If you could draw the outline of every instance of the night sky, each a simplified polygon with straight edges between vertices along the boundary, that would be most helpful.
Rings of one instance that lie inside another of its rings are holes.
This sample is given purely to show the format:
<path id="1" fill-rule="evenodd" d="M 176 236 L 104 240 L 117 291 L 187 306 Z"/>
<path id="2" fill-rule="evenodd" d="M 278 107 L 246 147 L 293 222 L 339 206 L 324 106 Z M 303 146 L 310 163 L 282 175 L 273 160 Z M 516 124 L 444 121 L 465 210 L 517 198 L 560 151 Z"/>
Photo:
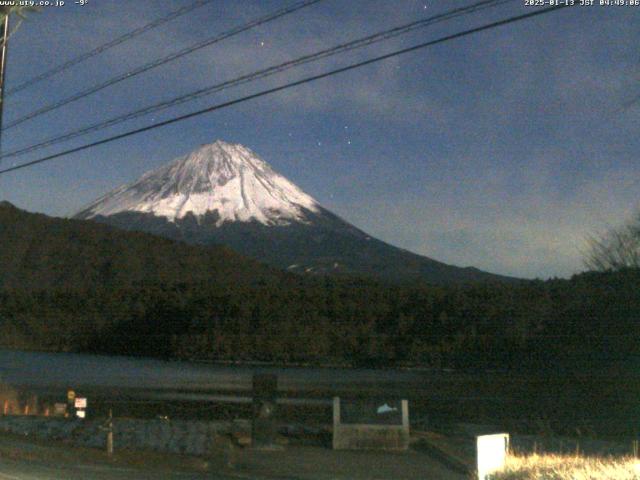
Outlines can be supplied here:
<path id="1" fill-rule="evenodd" d="M 40 165 L 0 176 L 0 197 L 28 210 L 56 216 L 69 216 L 101 194 L 202 145 L 219 139 L 246 145 L 327 208 L 383 241 L 448 263 L 528 278 L 566 277 L 583 269 L 581 258 L 586 236 L 627 219 L 638 206 L 640 182 L 640 40 L 640 7 L 593 7 L 565 9 L 398 57 Z M 470 3 L 465 1 L 361 0 L 327 0 L 204 49 L 4 132 L 2 150 L 8 151 L 117 115 L 349 40 Z M 8 88 L 191 2 L 185 1 L 137 0 L 90 0 L 82 7 L 69 0 L 64 7 L 49 7 L 30 15 L 10 40 L 7 76 Z M 6 98 L 3 121 L 9 122 L 33 110 L 293 2 L 218 0 L 39 84 Z M 395 39 L 299 68 L 18 158 L 3 160 L 0 167 L 5 167 L 323 71 L 533 9 L 518 0 L 494 9 L 432 26 Z"/>

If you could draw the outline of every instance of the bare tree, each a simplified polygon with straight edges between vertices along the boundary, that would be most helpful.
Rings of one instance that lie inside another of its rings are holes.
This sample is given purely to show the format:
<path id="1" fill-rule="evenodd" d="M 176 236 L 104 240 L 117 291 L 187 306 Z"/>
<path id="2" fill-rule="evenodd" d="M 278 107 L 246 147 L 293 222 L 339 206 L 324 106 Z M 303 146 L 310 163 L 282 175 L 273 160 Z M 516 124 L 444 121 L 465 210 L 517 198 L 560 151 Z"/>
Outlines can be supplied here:
<path id="1" fill-rule="evenodd" d="M 19 6 L 0 6 L 0 22 L 3 22 L 5 17 L 8 15 L 15 14 L 19 17 L 18 21 L 11 31 L 7 34 L 7 40 L 18 29 L 28 13 L 33 12 L 39 12 L 39 7 Z M 1 41 L 0 40 L 0 48 L 4 42 Z"/>
<path id="2" fill-rule="evenodd" d="M 585 264 L 589 269 L 602 271 L 617 270 L 628 268 L 640 268 L 640 210 L 631 221 L 619 227 L 612 228 L 602 234 L 588 238 L 588 249 L 584 259 Z"/>
<path id="3" fill-rule="evenodd" d="M 0 6 L 0 20 L 4 18 L 8 14 L 16 14 L 22 18 L 25 18 L 25 15 L 30 12 L 37 12 L 41 10 L 37 7 L 33 6 Z"/>

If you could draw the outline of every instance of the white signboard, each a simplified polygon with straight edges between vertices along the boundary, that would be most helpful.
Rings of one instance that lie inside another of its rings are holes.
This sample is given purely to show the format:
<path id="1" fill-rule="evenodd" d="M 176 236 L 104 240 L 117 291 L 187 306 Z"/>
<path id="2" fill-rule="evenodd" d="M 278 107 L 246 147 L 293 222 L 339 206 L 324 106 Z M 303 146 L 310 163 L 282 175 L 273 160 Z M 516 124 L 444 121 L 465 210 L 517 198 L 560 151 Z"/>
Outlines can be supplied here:
<path id="1" fill-rule="evenodd" d="M 56 403 L 54 404 L 53 413 L 55 415 L 64 415 L 66 412 L 67 408 L 67 404 L 65 403 Z"/>
<path id="2" fill-rule="evenodd" d="M 84 410 L 77 410 L 76 413 L 77 417 L 82 419 L 86 418 L 86 411 Z"/>
<path id="3" fill-rule="evenodd" d="M 87 408 L 87 400 L 86 398 L 78 397 L 76 398 L 75 399 L 75 403 L 74 405 L 76 409 L 83 409 Z"/>
<path id="4" fill-rule="evenodd" d="M 485 435 L 477 437 L 477 458 L 478 480 L 485 480 L 489 474 L 498 470 L 504 466 L 506 460 L 509 444 L 509 434 L 503 433 L 504 434 Z"/>

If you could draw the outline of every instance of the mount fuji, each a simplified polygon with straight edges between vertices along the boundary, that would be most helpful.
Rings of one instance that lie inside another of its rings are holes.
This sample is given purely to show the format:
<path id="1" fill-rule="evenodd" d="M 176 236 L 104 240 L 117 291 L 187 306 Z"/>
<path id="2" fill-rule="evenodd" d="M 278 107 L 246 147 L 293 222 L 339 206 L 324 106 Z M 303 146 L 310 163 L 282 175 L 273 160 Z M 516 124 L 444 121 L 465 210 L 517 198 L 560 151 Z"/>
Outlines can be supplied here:
<path id="1" fill-rule="evenodd" d="M 248 148 L 218 140 L 153 171 L 148 172 L 131 184 L 122 186 L 102 196 L 74 216 L 80 219 L 89 219 L 124 229 L 143 231 L 192 244 L 224 244 L 243 254 L 287 270 L 301 273 L 358 275 L 393 281 L 423 281 L 439 284 L 514 280 L 510 278 L 484 272 L 472 267 L 461 268 L 442 263 L 387 244 L 370 236 L 324 208 L 314 199 L 277 172 Z"/>

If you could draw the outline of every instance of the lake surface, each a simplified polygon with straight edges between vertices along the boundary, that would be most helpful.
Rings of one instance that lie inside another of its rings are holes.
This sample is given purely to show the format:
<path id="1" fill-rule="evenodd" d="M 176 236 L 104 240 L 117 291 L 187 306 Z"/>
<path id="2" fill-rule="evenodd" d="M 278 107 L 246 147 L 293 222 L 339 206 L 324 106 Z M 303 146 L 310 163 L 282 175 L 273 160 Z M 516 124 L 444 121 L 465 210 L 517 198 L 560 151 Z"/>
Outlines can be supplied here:
<path id="1" fill-rule="evenodd" d="M 179 392 L 183 395 L 194 395 L 205 392 L 235 392 L 250 391 L 252 382 L 252 376 L 257 373 L 272 373 L 278 375 L 278 389 L 299 393 L 356 391 L 404 394 L 425 388 L 425 380 L 434 376 L 433 372 L 418 370 L 363 369 L 306 367 L 283 367 L 240 365 L 215 365 L 141 358 L 61 353 L 47 353 L 0 350 L 0 380 L 14 386 L 56 390 L 70 388 L 100 389 L 149 390 L 158 395 L 166 395 L 170 392 Z"/>

